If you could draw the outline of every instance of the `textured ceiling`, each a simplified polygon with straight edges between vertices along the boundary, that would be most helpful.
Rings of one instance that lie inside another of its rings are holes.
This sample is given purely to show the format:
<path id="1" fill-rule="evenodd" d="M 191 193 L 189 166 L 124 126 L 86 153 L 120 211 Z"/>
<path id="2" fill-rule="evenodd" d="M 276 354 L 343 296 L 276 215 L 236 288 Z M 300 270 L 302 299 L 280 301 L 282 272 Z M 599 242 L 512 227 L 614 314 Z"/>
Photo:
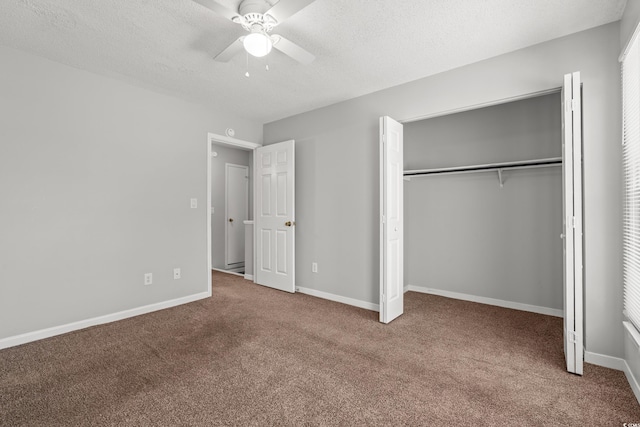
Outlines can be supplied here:
<path id="1" fill-rule="evenodd" d="M 121 79 L 227 110 L 248 119 L 264 123 L 376 91 L 620 19 L 627 0 L 317 0 L 273 30 L 297 43 L 316 56 L 316 61 L 305 66 L 274 50 L 266 59 L 249 59 L 250 78 L 245 77 L 246 55 L 240 54 L 228 63 L 217 63 L 211 59 L 244 32 L 239 26 L 190 0 L 0 0 L 0 44 L 34 53 L 79 68 Z M 238 0 L 218 0 L 226 7 L 237 8 Z M 268 62 L 270 72 L 263 69 Z"/>

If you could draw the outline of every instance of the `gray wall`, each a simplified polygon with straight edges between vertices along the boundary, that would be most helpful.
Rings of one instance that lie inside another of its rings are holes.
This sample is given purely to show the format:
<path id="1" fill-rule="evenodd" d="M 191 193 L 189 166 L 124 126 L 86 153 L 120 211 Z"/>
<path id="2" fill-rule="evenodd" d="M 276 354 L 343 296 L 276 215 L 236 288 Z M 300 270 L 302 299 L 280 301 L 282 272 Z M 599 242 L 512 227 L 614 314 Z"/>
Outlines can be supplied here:
<path id="1" fill-rule="evenodd" d="M 562 241 L 558 238 L 562 231 L 562 188 L 561 167 L 503 172 L 504 187 L 500 189 L 497 172 L 417 177 L 405 182 L 405 282 L 412 285 L 557 309 L 563 308 L 563 284 Z M 409 123 L 404 126 L 405 169 L 420 169 L 546 158 L 561 156 L 561 96 L 557 93 L 540 97 Z"/>
<path id="2" fill-rule="evenodd" d="M 194 104 L 4 47 L 0 47 L 0 238 L 0 339 L 207 291 L 207 132 L 222 134 L 227 127 L 235 128 L 239 138 L 260 142 L 262 130 L 260 125 Z M 153 272 L 155 282 L 149 286 L 142 285 L 145 272 Z M 182 267 L 182 280 L 174 281 L 171 274 L 174 267 Z M 190 198 L 198 198 L 198 209 L 190 209 Z"/>
<path id="3" fill-rule="evenodd" d="M 620 39 L 621 49 L 624 49 L 630 40 L 632 35 L 640 21 L 640 0 L 628 0 L 620 23 Z"/>
<path id="4" fill-rule="evenodd" d="M 252 219 L 252 185 L 251 172 L 252 152 L 226 146 L 218 145 L 213 144 L 213 150 L 219 155 L 211 158 L 211 176 L 212 180 L 211 189 L 212 195 L 211 202 L 211 206 L 215 208 L 211 218 L 212 244 L 212 267 L 221 269 L 225 269 L 225 227 L 226 223 L 225 210 L 225 189 L 226 185 L 225 170 L 225 164 L 228 163 L 239 165 L 248 166 L 250 171 L 249 188 L 249 215 L 248 219 Z"/>
<path id="5" fill-rule="evenodd" d="M 271 143 L 292 138 L 296 139 L 297 285 L 373 303 L 378 303 L 378 197 L 378 119 L 384 115 L 404 120 L 559 87 L 566 72 L 581 71 L 584 84 L 584 116 L 585 290 L 585 344 L 588 351 L 618 357 L 623 355 L 622 315 L 621 238 L 620 70 L 617 58 L 620 48 L 619 22 L 617 22 L 520 50 L 392 88 L 264 125 L 264 142 Z M 310 265 L 314 260 L 319 262 L 319 272 L 312 275 Z"/>

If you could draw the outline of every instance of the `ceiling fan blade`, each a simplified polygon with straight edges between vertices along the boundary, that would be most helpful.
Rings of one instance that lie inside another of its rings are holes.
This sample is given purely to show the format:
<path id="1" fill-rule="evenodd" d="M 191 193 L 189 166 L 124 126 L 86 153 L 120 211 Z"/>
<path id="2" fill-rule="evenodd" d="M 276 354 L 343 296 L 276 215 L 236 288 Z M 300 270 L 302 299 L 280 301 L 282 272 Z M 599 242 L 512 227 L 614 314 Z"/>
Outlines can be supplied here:
<path id="1" fill-rule="evenodd" d="M 315 56 L 310 53 L 298 45 L 283 37 L 278 35 L 273 35 L 274 43 L 273 47 L 279 50 L 292 58 L 297 61 L 305 65 L 310 63 L 315 60 Z"/>
<path id="2" fill-rule="evenodd" d="M 223 62 L 227 62 L 231 60 L 237 54 L 244 49 L 242 41 L 243 37 L 240 37 L 229 45 L 229 46 L 217 55 L 214 59 L 216 61 Z"/>
<path id="3" fill-rule="evenodd" d="M 233 20 L 234 17 L 239 16 L 239 13 L 219 4 L 216 0 L 195 0 L 194 1 L 211 10 L 225 17 L 230 20 Z"/>
<path id="4" fill-rule="evenodd" d="M 278 24 L 282 22 L 307 6 L 315 0 L 281 0 L 272 7 L 272 8 L 265 13 L 275 18 Z"/>

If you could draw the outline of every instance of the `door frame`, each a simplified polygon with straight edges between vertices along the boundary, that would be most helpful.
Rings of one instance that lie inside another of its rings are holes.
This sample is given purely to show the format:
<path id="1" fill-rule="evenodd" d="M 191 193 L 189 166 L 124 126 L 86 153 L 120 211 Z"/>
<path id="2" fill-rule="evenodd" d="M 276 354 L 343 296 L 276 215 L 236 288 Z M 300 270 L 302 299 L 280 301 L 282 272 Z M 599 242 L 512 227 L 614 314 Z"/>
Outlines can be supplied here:
<path id="1" fill-rule="evenodd" d="M 246 170 L 247 176 L 249 176 L 249 166 L 241 165 L 230 163 L 225 163 L 225 214 L 226 218 L 229 218 L 229 199 L 230 195 L 229 188 L 229 171 L 231 167 Z M 231 264 L 229 264 L 229 224 L 228 220 L 225 220 L 225 269 L 231 269 Z M 246 200 L 246 206 L 244 214 L 246 218 L 243 222 L 242 226 L 244 227 L 244 221 L 249 219 L 249 180 L 247 179 L 245 183 L 244 192 L 244 197 Z"/>
<path id="2" fill-rule="evenodd" d="M 221 135 L 212 133 L 207 133 L 207 182 L 206 187 L 207 189 L 206 202 L 207 257 L 208 296 L 212 296 L 212 254 L 211 223 L 211 189 L 212 163 L 213 143 L 223 145 L 248 151 L 252 151 L 257 148 L 263 145 L 252 142 L 229 137 L 225 135 Z M 254 256 L 253 263 L 255 267 L 255 237 L 254 240 Z"/>

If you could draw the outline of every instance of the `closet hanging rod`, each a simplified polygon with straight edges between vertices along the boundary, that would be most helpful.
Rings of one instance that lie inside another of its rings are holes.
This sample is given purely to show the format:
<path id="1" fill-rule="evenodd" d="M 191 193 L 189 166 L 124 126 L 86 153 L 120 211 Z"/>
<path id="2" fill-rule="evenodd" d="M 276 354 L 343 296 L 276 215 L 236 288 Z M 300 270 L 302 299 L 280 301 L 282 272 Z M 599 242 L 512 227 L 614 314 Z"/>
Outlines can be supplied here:
<path id="1" fill-rule="evenodd" d="M 509 162 L 496 163 L 476 165 L 427 169 L 413 170 L 405 170 L 403 174 L 406 177 L 416 177 L 443 174 L 451 174 L 507 170 L 537 168 L 558 166 L 562 164 L 562 157 L 550 158 L 533 160 Z"/>

